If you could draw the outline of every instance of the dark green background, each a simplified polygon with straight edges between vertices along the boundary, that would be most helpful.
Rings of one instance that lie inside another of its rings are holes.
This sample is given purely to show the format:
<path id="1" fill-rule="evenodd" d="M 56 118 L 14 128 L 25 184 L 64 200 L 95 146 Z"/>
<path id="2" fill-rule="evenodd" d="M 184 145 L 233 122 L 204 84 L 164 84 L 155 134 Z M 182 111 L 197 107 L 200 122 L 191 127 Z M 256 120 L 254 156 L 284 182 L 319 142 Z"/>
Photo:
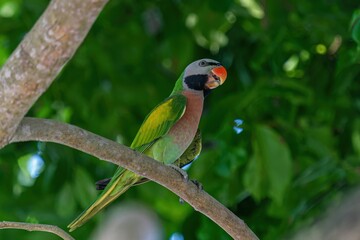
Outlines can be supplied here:
<path id="1" fill-rule="evenodd" d="M 207 191 L 243 219 L 261 239 L 277 239 L 288 236 L 311 223 L 322 214 L 328 205 L 335 200 L 339 201 L 359 183 L 360 147 L 360 63 L 359 59 L 360 29 L 358 4 L 354 1 L 327 0 L 313 1 L 257 1 L 252 0 L 198 1 L 137 1 L 124 0 L 109 2 L 78 51 L 46 93 L 34 105 L 27 116 L 56 119 L 73 124 L 129 146 L 145 115 L 158 103 L 169 95 L 176 79 L 188 63 L 203 57 L 218 59 L 228 70 L 228 80 L 207 98 L 201 125 L 204 147 L 202 154 L 189 170 L 190 177 L 199 180 Z M 0 220 L 37 222 L 57 225 L 63 228 L 95 199 L 94 181 L 111 176 L 115 166 L 61 145 L 32 143 L 11 144 L 0 151 Z M 113 205 L 135 200 L 154 210 L 162 222 L 167 240 L 173 232 L 180 232 L 188 239 L 231 239 L 226 233 L 205 217 L 188 206 L 178 204 L 178 197 L 154 182 L 131 189 Z M 0 5 L 0 66 L 4 62 L 44 10 L 49 1 L 39 0 L 28 1 L 1 0 Z M 25 186 L 18 175 L 29 178 L 24 167 L 30 156 L 39 152 L 45 163 L 45 169 L 36 180 L 27 179 L 29 186 Z M 0 239 L 49 239 L 52 235 L 13 230 L 0 230 Z M 97 217 L 72 234 L 79 239 L 87 239 L 101 219 Z M 244 131 L 237 135 L 233 128 L 235 119 L 242 119 Z"/>

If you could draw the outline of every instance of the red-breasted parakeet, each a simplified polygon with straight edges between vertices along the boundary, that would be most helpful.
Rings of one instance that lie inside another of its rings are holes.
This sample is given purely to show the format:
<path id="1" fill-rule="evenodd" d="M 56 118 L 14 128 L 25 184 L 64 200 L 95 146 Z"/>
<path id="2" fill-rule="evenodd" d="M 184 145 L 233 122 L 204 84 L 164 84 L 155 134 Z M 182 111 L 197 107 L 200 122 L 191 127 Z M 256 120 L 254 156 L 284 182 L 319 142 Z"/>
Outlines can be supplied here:
<path id="1" fill-rule="evenodd" d="M 189 163 L 200 153 L 201 147 L 201 138 L 198 126 L 202 113 L 204 97 L 213 89 L 223 84 L 227 76 L 226 70 L 219 62 L 209 59 L 202 59 L 189 64 L 185 69 L 176 82 L 175 86 L 169 97 L 154 108 L 147 116 L 142 124 L 131 145 L 131 148 L 143 153 L 165 164 L 172 164 L 181 167 Z M 75 219 L 68 227 L 72 231 L 81 226 L 98 212 L 121 195 L 132 186 L 146 181 L 146 179 L 126 169 L 119 167 L 112 178 L 99 181 L 98 188 L 104 190 L 90 207 Z"/>

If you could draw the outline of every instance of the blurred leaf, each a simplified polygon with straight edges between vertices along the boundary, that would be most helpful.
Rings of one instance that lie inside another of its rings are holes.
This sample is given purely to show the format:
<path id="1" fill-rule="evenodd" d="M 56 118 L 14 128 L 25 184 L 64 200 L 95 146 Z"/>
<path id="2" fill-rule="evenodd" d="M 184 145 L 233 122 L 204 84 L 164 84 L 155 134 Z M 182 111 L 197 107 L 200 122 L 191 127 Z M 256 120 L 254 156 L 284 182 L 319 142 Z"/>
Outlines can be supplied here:
<path id="1" fill-rule="evenodd" d="M 4 1 L 0 2 L 0 17 L 9 18 L 14 16 L 18 13 L 19 9 L 19 0 L 15 0 L 13 1 Z"/>
<path id="2" fill-rule="evenodd" d="M 88 173 L 83 169 L 81 167 L 77 167 L 75 171 L 75 173 L 72 191 L 78 203 L 80 204 L 81 208 L 87 208 L 95 199 L 97 194 L 94 181 L 92 179 Z"/>
<path id="3" fill-rule="evenodd" d="M 264 180 L 262 176 L 263 174 L 263 170 L 261 164 L 261 159 L 253 155 L 253 156 L 249 161 L 249 163 L 245 172 L 244 179 L 244 185 L 245 187 L 254 197 L 258 201 L 263 198 L 265 194 L 265 190 L 263 187 L 263 182 Z"/>
<path id="4" fill-rule="evenodd" d="M 57 196 L 56 203 L 55 207 L 58 215 L 64 218 L 71 216 L 75 210 L 76 205 L 75 196 L 75 195 L 70 184 L 66 183 L 59 192 Z"/>
<path id="5" fill-rule="evenodd" d="M 285 143 L 275 131 L 264 125 L 257 125 L 255 128 L 255 134 L 252 142 L 254 154 L 251 159 L 244 176 L 244 184 L 247 190 L 251 192 L 258 201 L 263 197 L 268 196 L 278 203 L 281 204 L 283 200 L 286 189 L 288 187 L 291 180 L 292 172 L 292 162 L 289 149 Z"/>
<path id="6" fill-rule="evenodd" d="M 359 45 L 360 45 L 360 10 L 356 10 L 353 14 L 351 22 L 351 32 L 353 40 Z"/>
<path id="7" fill-rule="evenodd" d="M 39 221 L 36 217 L 32 216 L 27 216 L 26 221 L 27 223 L 31 223 L 38 224 L 39 222 Z"/>
<path id="8" fill-rule="evenodd" d="M 354 126 L 352 134 L 352 141 L 353 147 L 358 156 L 360 157 L 360 120 L 357 120 L 354 124 Z"/>
<path id="9" fill-rule="evenodd" d="M 199 219 L 201 219 L 201 225 L 198 230 L 196 235 L 196 239 L 201 240 L 215 239 L 222 240 L 229 240 L 232 238 L 227 234 L 223 231 L 224 230 L 219 231 L 215 228 L 217 228 L 215 224 L 210 220 L 208 219 L 203 216 Z"/>
<path id="10" fill-rule="evenodd" d="M 294 182 L 294 186 L 301 185 L 305 186 L 318 179 L 323 177 L 324 178 L 329 177 L 330 174 L 335 172 L 336 168 L 334 161 L 328 158 L 327 158 L 320 160 L 315 163 L 308 168 L 303 171 Z"/>

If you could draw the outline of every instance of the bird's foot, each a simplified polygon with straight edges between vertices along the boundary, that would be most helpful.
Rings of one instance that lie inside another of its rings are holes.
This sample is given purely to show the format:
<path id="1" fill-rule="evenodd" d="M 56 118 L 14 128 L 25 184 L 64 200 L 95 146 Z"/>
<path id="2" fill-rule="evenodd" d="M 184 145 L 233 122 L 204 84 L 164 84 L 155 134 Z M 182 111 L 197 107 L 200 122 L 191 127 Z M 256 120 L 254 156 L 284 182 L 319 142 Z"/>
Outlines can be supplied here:
<path id="1" fill-rule="evenodd" d="M 196 185 L 199 191 L 202 191 L 203 190 L 203 186 L 199 181 L 195 180 L 189 180 Z M 186 202 L 181 198 L 179 198 L 179 202 L 180 204 L 184 204 Z"/>
<path id="2" fill-rule="evenodd" d="M 202 191 L 203 189 L 203 185 L 198 181 L 194 179 L 189 181 L 193 182 L 196 186 L 197 186 L 198 190 Z"/>
<path id="3" fill-rule="evenodd" d="M 185 171 L 179 167 L 175 165 L 171 164 L 169 165 L 167 165 L 177 171 L 187 182 L 189 179 L 189 177 L 186 171 Z"/>

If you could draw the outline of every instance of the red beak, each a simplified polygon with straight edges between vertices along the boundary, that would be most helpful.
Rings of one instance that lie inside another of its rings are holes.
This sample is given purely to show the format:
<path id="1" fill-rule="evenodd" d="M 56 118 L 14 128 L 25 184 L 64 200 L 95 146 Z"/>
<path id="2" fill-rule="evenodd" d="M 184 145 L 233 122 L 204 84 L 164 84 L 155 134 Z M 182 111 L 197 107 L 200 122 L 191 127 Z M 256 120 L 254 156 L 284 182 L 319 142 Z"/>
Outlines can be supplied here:
<path id="1" fill-rule="evenodd" d="M 216 76 L 220 78 L 220 85 L 222 85 L 226 79 L 227 77 L 227 73 L 226 69 L 222 66 L 218 66 L 220 67 L 216 67 L 212 69 L 212 73 L 216 75 Z"/>
<path id="2" fill-rule="evenodd" d="M 227 75 L 227 73 L 226 69 L 222 66 L 217 66 L 219 67 L 216 67 L 211 70 L 212 76 L 209 76 L 209 78 L 206 84 L 205 84 L 208 89 L 213 89 L 223 84 L 226 79 Z"/>

